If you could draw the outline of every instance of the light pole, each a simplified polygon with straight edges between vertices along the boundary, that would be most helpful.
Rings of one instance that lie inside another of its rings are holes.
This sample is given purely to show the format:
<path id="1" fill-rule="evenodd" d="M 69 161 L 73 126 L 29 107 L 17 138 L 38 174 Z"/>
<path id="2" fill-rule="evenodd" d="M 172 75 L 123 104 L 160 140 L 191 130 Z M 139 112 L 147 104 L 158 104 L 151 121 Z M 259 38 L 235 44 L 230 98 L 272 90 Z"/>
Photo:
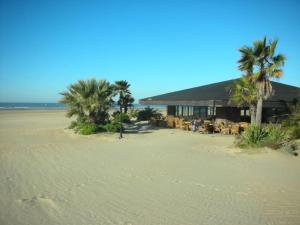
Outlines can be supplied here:
<path id="1" fill-rule="evenodd" d="M 123 127 L 122 126 L 123 114 L 121 110 L 120 115 L 119 122 L 120 128 L 119 139 L 122 139 L 123 137 Z"/>

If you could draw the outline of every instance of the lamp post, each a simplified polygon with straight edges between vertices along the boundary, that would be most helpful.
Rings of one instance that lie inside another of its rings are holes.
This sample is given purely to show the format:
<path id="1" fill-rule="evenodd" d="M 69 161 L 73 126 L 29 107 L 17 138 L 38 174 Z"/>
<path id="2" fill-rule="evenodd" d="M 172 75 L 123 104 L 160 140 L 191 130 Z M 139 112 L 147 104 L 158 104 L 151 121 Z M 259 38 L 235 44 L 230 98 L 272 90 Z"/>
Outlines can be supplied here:
<path id="1" fill-rule="evenodd" d="M 123 137 L 123 130 L 122 132 L 123 128 L 122 126 L 123 114 L 121 110 L 120 115 L 119 121 L 120 119 L 119 123 L 120 127 L 119 139 L 122 139 Z"/>

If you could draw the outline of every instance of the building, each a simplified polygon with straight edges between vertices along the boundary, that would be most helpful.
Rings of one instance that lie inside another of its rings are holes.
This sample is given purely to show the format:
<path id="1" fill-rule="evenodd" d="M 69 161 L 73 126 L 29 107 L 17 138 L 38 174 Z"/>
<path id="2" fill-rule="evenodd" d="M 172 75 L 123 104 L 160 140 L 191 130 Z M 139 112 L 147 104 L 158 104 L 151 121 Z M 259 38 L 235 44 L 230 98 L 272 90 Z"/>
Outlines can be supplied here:
<path id="1" fill-rule="evenodd" d="M 238 107 L 229 102 L 230 92 L 230 88 L 236 80 L 229 80 L 225 81 L 192 88 L 173 92 L 146 98 L 140 100 L 139 103 L 143 105 L 167 105 L 167 114 L 180 117 L 185 117 L 189 118 L 194 117 L 204 119 L 218 118 L 227 119 L 235 122 L 244 121 L 250 121 L 250 113 L 248 107 Z M 300 98 L 300 88 L 293 86 L 271 81 L 274 93 L 272 96 L 263 103 L 263 122 L 273 121 L 287 114 L 287 108 L 288 104 L 292 104 Z"/>

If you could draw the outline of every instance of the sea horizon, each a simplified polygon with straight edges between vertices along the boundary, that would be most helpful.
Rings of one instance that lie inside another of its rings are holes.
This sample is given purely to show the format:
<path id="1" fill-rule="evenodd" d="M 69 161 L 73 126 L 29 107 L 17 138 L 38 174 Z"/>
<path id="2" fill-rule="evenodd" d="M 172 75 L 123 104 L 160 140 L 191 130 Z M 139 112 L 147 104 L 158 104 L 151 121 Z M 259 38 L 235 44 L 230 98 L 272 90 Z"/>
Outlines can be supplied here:
<path id="1" fill-rule="evenodd" d="M 65 105 L 61 103 L 45 102 L 36 103 L 32 102 L 0 102 L 0 110 L 22 110 L 45 109 L 51 109 L 62 110 L 66 109 Z M 146 105 L 136 104 L 132 104 L 134 105 L 130 108 L 141 109 L 147 107 Z M 157 109 L 162 109 L 166 107 L 163 105 L 148 105 L 152 108 Z M 118 107 L 120 106 L 116 105 L 112 107 L 118 109 Z"/>

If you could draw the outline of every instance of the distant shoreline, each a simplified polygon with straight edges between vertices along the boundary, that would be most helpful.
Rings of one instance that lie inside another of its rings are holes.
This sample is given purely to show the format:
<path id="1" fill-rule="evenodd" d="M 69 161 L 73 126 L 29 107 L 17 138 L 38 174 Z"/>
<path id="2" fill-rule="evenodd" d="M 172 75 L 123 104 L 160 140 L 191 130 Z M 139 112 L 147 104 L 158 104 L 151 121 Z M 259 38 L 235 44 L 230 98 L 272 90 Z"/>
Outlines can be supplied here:
<path id="1" fill-rule="evenodd" d="M 66 108 L 63 104 L 57 103 L 8 103 L 0 102 L 0 111 L 7 110 L 66 110 Z M 156 109 L 160 110 L 162 109 L 164 110 L 166 106 L 162 105 L 150 105 L 150 107 Z M 143 109 L 149 106 L 145 105 L 135 104 L 133 106 L 134 109 Z M 116 106 L 111 107 L 117 110 L 120 107 L 116 105 Z"/>
<path id="2" fill-rule="evenodd" d="M 0 108 L 0 111 L 36 111 L 34 110 L 39 111 L 57 111 L 55 110 L 60 111 L 66 111 L 66 108 Z"/>

